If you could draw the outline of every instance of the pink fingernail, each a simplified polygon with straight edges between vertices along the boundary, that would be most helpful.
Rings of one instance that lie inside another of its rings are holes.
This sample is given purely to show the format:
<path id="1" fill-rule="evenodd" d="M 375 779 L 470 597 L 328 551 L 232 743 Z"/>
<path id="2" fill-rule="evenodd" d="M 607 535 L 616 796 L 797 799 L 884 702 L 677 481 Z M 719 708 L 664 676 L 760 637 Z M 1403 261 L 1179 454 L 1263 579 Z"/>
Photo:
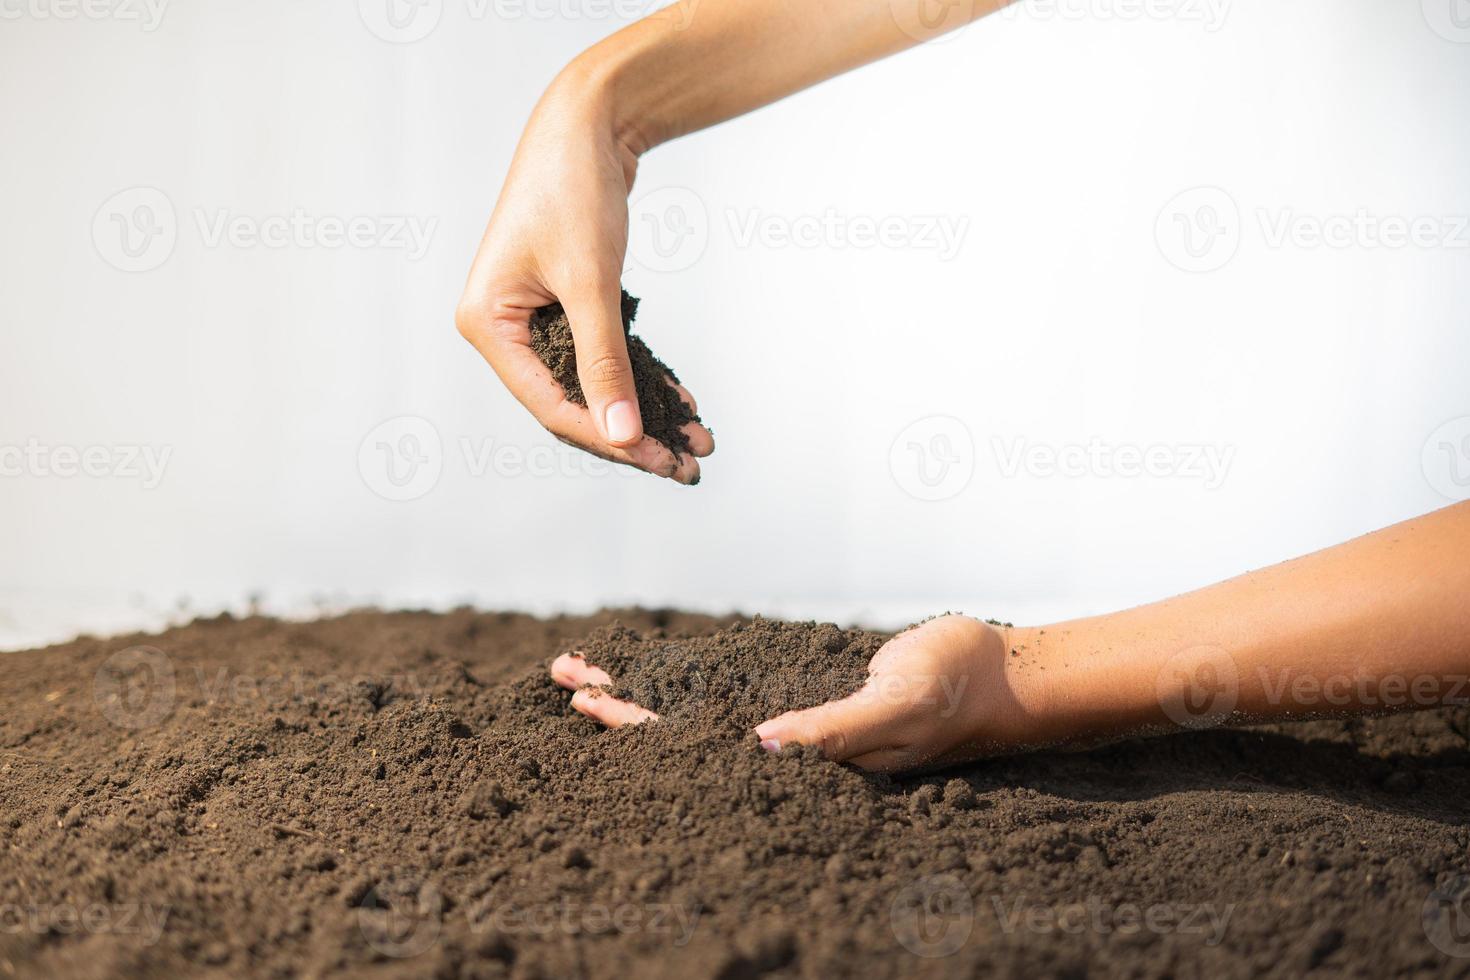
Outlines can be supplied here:
<path id="1" fill-rule="evenodd" d="M 605 423 L 609 440 L 615 443 L 626 443 L 638 438 L 641 421 L 634 403 L 628 400 L 622 400 L 609 405 L 605 413 Z"/>
<path id="2" fill-rule="evenodd" d="M 779 753 L 781 750 L 781 742 L 777 739 L 762 739 L 759 744 L 761 749 L 774 753 Z"/>

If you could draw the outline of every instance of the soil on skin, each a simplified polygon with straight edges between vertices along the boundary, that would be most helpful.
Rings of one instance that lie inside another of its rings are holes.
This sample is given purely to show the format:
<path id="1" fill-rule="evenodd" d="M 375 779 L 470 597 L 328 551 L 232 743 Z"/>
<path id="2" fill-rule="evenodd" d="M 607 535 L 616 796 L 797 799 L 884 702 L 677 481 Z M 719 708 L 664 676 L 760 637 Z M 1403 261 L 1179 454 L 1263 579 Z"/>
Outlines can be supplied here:
<path id="1" fill-rule="evenodd" d="M 800 750 L 766 754 L 745 727 L 759 715 L 849 689 L 876 637 L 823 625 L 755 624 L 711 638 L 728 620 L 647 610 L 548 620 L 464 610 L 447 615 L 362 613 L 306 625 L 256 618 L 200 621 L 160 635 L 81 640 L 42 651 L 0 655 L 0 976 L 167 977 L 180 975 L 522 977 L 956 976 L 1183 977 L 1468 975 L 1470 712 L 1457 708 L 1379 719 L 1186 734 L 1074 754 L 1038 754 L 905 779 L 869 776 Z M 544 668 L 553 655 L 582 648 L 625 670 L 621 687 L 664 708 L 668 721 L 607 732 L 573 711 Z M 719 700 L 734 695 L 729 724 L 712 723 Z M 746 677 L 764 682 L 757 695 L 739 695 Z"/>
<path id="2" fill-rule="evenodd" d="M 679 383 L 675 373 L 655 355 L 641 338 L 630 332 L 640 302 L 624 290 L 620 301 L 628 352 L 645 434 L 666 446 L 678 457 L 689 453 L 689 437 L 681 428 L 688 423 L 701 421 L 669 382 Z M 530 321 L 532 348 L 548 367 L 570 401 L 583 406 L 588 404 L 578 376 L 574 341 L 568 318 L 561 304 L 557 303 L 533 311 Z"/>

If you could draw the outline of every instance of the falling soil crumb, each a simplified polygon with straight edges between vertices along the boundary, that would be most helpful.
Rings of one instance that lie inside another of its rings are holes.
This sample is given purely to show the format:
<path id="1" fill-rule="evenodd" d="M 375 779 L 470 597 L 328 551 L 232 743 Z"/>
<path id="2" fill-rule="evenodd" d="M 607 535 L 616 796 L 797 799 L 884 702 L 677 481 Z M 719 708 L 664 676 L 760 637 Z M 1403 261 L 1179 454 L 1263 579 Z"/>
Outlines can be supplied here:
<path id="1" fill-rule="evenodd" d="M 630 331 L 640 301 L 623 290 L 621 297 L 621 308 L 628 352 L 645 434 L 666 446 L 678 457 L 689 453 L 690 441 L 682 426 L 701 420 L 683 400 L 670 382 L 678 384 L 678 378 L 670 368 L 654 355 L 645 342 Z M 587 404 L 578 373 L 574 342 L 569 320 L 561 304 L 557 303 L 533 311 L 530 321 L 532 348 L 550 370 L 570 401 L 583 406 Z"/>
<path id="2" fill-rule="evenodd" d="M 1074 753 L 1038 754 L 903 778 L 866 775 L 801 748 L 774 755 L 758 749 L 748 727 L 767 713 L 851 690 L 879 635 L 825 625 L 738 620 L 635 610 L 552 620 L 464 610 L 449 614 L 364 612 L 310 624 L 222 617 L 151 636 L 91 639 L 4 657 L 0 707 L 0 976 L 511 977 L 1188 977 L 1465 975 L 1466 854 L 1470 849 L 1470 710 L 1454 708 L 1388 718 L 1201 732 Z M 661 708 L 668 720 L 609 732 L 576 713 L 545 671 L 551 657 L 573 648 L 597 653 L 627 692 Z"/>

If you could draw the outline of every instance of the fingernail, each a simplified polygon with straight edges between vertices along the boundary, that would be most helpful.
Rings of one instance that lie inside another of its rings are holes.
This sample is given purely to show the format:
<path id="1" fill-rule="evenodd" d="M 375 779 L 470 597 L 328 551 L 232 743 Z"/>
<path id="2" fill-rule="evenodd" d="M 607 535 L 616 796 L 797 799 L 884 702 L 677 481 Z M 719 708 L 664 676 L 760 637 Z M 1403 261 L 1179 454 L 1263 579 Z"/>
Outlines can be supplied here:
<path id="1" fill-rule="evenodd" d="M 779 753 L 781 750 L 781 742 L 777 739 L 762 739 L 759 744 L 763 750 L 774 753 Z"/>
<path id="2" fill-rule="evenodd" d="M 605 412 L 605 424 L 609 440 L 615 443 L 627 443 L 637 438 L 641 421 L 634 403 L 628 400 L 621 400 L 608 406 Z"/>

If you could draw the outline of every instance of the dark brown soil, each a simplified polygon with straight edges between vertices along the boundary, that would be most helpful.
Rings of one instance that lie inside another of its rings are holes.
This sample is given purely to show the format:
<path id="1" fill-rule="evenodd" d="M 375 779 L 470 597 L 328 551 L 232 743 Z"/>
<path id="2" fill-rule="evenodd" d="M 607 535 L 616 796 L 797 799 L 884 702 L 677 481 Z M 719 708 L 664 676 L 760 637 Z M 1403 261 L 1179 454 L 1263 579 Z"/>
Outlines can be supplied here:
<path id="1" fill-rule="evenodd" d="M 153 637 L 82 640 L 40 652 L 0 655 L 0 975 L 109 977 L 394 975 L 458 977 L 1023 976 L 1185 977 L 1470 975 L 1467 851 L 1470 847 L 1470 712 L 1461 708 L 1383 719 L 1203 733 L 971 765 L 945 774 L 901 779 L 868 776 L 802 751 L 763 753 L 744 726 L 774 702 L 797 703 L 849 685 L 875 638 L 826 626 L 753 625 L 704 643 L 688 639 L 728 625 L 702 616 L 634 611 L 617 617 L 636 633 L 605 629 L 615 616 L 549 620 L 462 611 L 447 615 L 361 613 L 304 626 L 265 619 L 203 621 Z M 664 709 L 668 721 L 608 732 L 575 713 L 544 671 L 551 656 L 578 647 L 626 670 L 619 685 Z M 734 705 L 728 726 L 706 724 L 725 700 Z M 803 688 L 793 672 L 827 676 Z M 745 679 L 766 682 L 748 698 Z"/>
<path id="2" fill-rule="evenodd" d="M 673 451 L 677 457 L 689 453 L 689 437 L 681 428 L 688 423 L 701 421 L 668 382 L 680 383 L 674 372 L 655 355 L 641 338 L 631 333 L 631 326 L 636 316 L 639 301 L 624 290 L 622 294 L 622 315 L 629 357 L 645 433 Z M 570 401 L 585 406 L 587 402 L 579 379 L 572 331 L 562 304 L 556 303 L 534 311 L 530 320 L 532 347 L 550 370 Z"/>
<path id="3" fill-rule="evenodd" d="M 786 710 L 813 706 L 854 693 L 867 678 L 867 664 L 886 639 L 880 634 L 861 630 L 842 630 L 833 625 L 794 624 L 758 618 L 710 635 L 686 639 L 672 639 L 658 633 L 646 635 L 622 625 L 599 628 L 575 649 L 615 679 L 615 694 L 658 713 L 664 722 L 697 724 L 703 733 L 735 738 L 748 737 L 757 724 Z"/>

